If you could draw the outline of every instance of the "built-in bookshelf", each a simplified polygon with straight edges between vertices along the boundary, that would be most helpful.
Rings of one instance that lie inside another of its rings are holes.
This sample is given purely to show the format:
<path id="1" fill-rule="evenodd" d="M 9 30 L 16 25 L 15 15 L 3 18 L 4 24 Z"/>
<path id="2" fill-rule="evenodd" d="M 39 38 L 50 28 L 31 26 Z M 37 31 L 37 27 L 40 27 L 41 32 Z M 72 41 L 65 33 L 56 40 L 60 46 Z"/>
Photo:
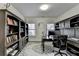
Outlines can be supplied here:
<path id="1" fill-rule="evenodd" d="M 64 20 L 60 21 L 56 23 L 55 23 L 55 27 L 56 29 L 55 30 L 59 29 L 60 33 L 58 34 L 63 35 L 67 35 L 69 39 L 70 38 L 72 40 L 68 40 L 67 45 L 67 51 L 71 53 L 71 54 L 78 55 L 79 55 L 79 45 L 78 47 L 79 43 L 79 14 L 74 16 L 73 16 Z M 56 27 L 57 25 L 56 24 L 60 24 L 58 25 L 60 26 Z M 74 42 L 73 39 L 72 38 L 74 38 Z M 78 41 L 76 41 L 77 38 Z"/>
<path id="2" fill-rule="evenodd" d="M 25 28 L 26 32 L 25 30 L 26 36 L 26 40 L 28 43 L 28 24 L 25 24 Z"/>
<path id="3" fill-rule="evenodd" d="M 68 37 L 75 37 L 75 38 L 79 38 L 78 36 L 78 34 L 76 34 L 77 32 L 76 31 L 79 29 L 79 15 L 76 15 L 62 21 L 55 23 L 55 30 L 58 30 L 59 29 L 61 33 L 60 34 L 62 34 L 62 35 L 68 35 Z M 58 25 L 57 25 L 58 24 Z M 72 32 L 72 33 L 71 32 Z M 71 35 L 72 34 L 72 35 Z"/>
<path id="4" fill-rule="evenodd" d="M 7 50 L 6 49 L 7 55 L 12 55 L 12 56 L 16 54 L 19 50 L 19 21 L 14 17 L 10 15 L 7 15 L 7 30 L 6 28 L 7 32 L 7 33 L 6 37 L 7 35 L 6 40 L 6 48 Z"/>
<path id="5" fill-rule="evenodd" d="M 77 17 L 71 20 L 70 21 L 70 26 L 73 27 L 78 27 L 79 25 L 79 17 Z"/>
<path id="6" fill-rule="evenodd" d="M 28 33 L 26 33 L 28 30 L 26 29 L 26 26 L 25 25 L 26 25 L 26 23 L 21 19 L 18 17 L 16 15 L 6 10 L 0 10 L 0 56 L 15 56 L 15 55 L 18 55 L 18 54 L 27 43 L 27 41 L 25 42 L 25 39 L 29 39 L 25 37 L 28 37 Z M 22 44 L 24 44 L 23 46 Z M 27 24 L 27 25 L 29 25 Z M 26 30 L 27 30 L 27 31 Z M 22 46 L 22 47 L 21 46 Z"/>
<path id="7" fill-rule="evenodd" d="M 20 30 L 21 28 L 20 34 L 21 38 L 25 36 L 25 23 L 21 21 L 20 25 L 21 23 Z"/>

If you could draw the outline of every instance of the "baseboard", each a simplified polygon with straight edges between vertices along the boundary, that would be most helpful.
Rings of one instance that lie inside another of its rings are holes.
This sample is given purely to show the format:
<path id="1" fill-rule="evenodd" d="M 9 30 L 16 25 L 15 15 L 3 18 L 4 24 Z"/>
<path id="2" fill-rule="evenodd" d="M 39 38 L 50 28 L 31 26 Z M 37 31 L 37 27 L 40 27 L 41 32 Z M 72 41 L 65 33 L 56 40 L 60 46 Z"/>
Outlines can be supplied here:
<path id="1" fill-rule="evenodd" d="M 31 42 L 42 42 L 40 41 L 28 41 Z"/>

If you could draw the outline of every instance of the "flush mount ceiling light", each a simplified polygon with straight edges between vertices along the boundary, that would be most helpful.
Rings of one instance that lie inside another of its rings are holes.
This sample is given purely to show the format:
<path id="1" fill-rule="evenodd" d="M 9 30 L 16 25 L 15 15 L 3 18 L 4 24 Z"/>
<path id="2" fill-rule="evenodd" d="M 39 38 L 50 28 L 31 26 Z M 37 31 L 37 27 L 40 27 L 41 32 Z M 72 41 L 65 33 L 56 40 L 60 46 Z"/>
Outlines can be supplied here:
<path id="1" fill-rule="evenodd" d="M 44 4 L 40 6 L 40 8 L 43 12 L 44 11 L 48 10 L 49 6 L 48 4 Z"/>

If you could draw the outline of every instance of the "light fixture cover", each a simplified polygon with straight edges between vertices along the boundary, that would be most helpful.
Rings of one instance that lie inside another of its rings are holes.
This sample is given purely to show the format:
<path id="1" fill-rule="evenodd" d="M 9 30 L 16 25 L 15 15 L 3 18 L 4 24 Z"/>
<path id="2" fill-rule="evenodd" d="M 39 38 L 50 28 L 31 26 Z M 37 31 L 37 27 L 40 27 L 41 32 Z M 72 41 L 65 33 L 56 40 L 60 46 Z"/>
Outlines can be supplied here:
<path id="1" fill-rule="evenodd" d="M 48 4 L 44 4 L 40 6 L 40 8 L 42 11 L 46 11 L 49 7 L 49 5 Z"/>

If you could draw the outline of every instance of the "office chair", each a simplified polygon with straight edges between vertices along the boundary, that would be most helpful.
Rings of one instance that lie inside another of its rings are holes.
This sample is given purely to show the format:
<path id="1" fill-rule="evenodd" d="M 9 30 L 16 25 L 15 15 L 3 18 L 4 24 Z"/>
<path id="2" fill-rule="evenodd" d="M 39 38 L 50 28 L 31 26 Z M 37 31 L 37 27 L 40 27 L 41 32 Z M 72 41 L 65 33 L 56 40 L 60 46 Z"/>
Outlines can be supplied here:
<path id="1" fill-rule="evenodd" d="M 67 36 L 65 35 L 59 35 L 56 40 L 56 37 L 53 42 L 54 47 L 60 48 L 59 49 L 59 50 L 55 55 L 55 56 L 59 54 L 62 56 L 65 55 L 67 56 L 67 54 L 60 51 L 62 50 L 66 50 L 66 47 L 67 43 L 66 45 L 67 41 Z"/>

